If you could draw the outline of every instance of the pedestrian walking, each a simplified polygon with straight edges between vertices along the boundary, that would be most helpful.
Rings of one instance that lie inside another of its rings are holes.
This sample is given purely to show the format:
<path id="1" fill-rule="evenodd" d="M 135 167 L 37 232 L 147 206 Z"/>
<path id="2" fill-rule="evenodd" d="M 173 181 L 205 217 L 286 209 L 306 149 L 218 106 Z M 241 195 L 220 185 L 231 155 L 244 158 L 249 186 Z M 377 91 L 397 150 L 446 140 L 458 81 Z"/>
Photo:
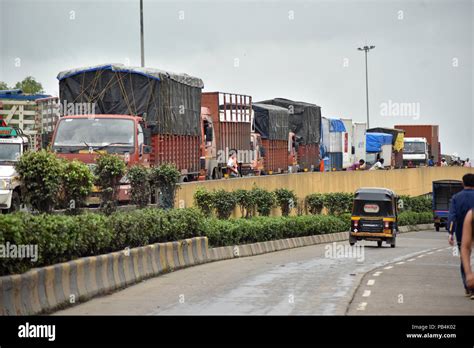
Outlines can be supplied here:
<path id="1" fill-rule="evenodd" d="M 232 153 L 229 157 L 227 164 L 228 174 L 229 172 L 229 177 L 237 177 L 239 176 L 238 167 L 237 161 L 235 153 Z"/>
<path id="2" fill-rule="evenodd" d="M 469 158 L 468 157 L 464 163 L 464 167 L 469 167 L 470 168 L 471 167 L 471 163 Z"/>
<path id="3" fill-rule="evenodd" d="M 469 210 L 474 209 L 474 174 L 465 174 L 462 179 L 464 188 L 463 190 L 453 196 L 451 201 L 448 219 L 448 227 L 449 235 L 448 240 L 450 245 L 454 247 L 454 235 L 455 233 L 457 246 L 459 251 L 461 250 L 461 245 L 462 241 L 464 220 Z M 468 288 L 466 281 L 466 272 L 461 261 L 460 268 L 461 276 L 466 296 L 473 296 L 473 291 Z"/>
<path id="4" fill-rule="evenodd" d="M 471 254 L 474 238 L 473 239 L 474 227 L 474 209 L 471 209 L 466 215 L 463 226 L 462 238 L 461 249 L 461 258 L 463 267 L 465 271 L 467 288 L 472 292 L 470 298 L 474 301 L 474 275 L 472 271 L 471 262 Z"/>

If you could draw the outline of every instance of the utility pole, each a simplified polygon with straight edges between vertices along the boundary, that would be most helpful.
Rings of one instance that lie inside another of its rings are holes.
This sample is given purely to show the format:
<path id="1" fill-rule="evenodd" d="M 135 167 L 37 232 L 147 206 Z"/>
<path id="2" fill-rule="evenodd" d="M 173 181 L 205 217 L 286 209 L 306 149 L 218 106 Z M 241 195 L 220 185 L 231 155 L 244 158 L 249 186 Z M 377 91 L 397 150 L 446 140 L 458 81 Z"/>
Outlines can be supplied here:
<path id="1" fill-rule="evenodd" d="M 141 67 L 143 67 L 145 66 L 144 47 L 144 34 L 143 15 L 143 0 L 140 0 L 140 32 L 141 50 Z"/>
<path id="2" fill-rule="evenodd" d="M 367 61 L 368 51 L 375 48 L 375 46 L 366 46 L 362 47 L 359 47 L 358 50 L 360 51 L 364 51 L 365 53 L 365 62 L 366 82 L 366 101 L 367 119 L 367 129 L 370 128 L 369 123 L 369 104 L 368 85 L 368 65 Z"/>

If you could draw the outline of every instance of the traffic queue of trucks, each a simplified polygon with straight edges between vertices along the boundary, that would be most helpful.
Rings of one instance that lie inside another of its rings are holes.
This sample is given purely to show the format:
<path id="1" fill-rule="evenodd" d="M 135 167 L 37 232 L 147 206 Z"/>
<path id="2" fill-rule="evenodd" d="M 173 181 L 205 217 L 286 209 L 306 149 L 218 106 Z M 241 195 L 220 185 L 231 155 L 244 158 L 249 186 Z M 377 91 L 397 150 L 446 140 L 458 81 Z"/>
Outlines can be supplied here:
<path id="1" fill-rule="evenodd" d="M 183 182 L 197 180 L 218 179 L 228 176 L 227 162 L 232 154 L 236 154 L 240 176 L 320 170 L 320 161 L 324 161 L 324 171 L 343 170 L 363 158 L 370 166 L 379 158 L 385 158 L 384 165 L 399 168 L 407 164 L 408 158 L 423 150 L 425 157 L 410 158 L 413 164 L 426 164 L 430 155 L 440 153 L 436 126 L 424 126 L 421 138 L 426 135 L 426 129 L 436 130 L 436 137 L 425 138 L 425 147 L 418 145 L 417 141 L 403 136 L 417 137 L 416 127 L 406 126 L 367 129 L 366 123 L 354 123 L 349 119 L 322 118 L 320 107 L 314 104 L 280 98 L 256 102 L 248 95 L 218 92 L 202 92 L 204 85 L 201 79 L 184 74 L 177 74 L 155 69 L 127 67 L 118 63 L 63 71 L 58 74 L 60 98 L 39 96 L 27 102 L 36 103 L 36 112 L 30 111 L 31 120 L 23 119 L 25 112 L 19 112 L 11 96 L 0 96 L 9 106 L 0 111 L 0 117 L 10 126 L 14 126 L 18 133 L 12 132 L 0 139 L 0 161 L 9 161 L 6 144 L 16 139 L 24 144 L 19 150 L 20 156 L 26 147 L 24 137 L 28 137 L 29 147 L 36 150 L 49 144 L 57 156 L 69 160 L 77 159 L 93 167 L 97 156 L 103 153 L 113 153 L 123 158 L 127 165 L 155 166 L 164 163 L 174 163 L 181 172 Z M 0 173 L 0 190 L 13 187 L 3 169 Z M 119 195 L 119 200 L 127 200 L 130 186 L 124 179 Z M 12 200 L 16 200 L 12 192 L 4 203 L 0 200 L 0 209 L 10 209 Z M 88 112 L 77 112 L 76 104 Z M 404 146 L 410 150 L 404 153 Z"/>

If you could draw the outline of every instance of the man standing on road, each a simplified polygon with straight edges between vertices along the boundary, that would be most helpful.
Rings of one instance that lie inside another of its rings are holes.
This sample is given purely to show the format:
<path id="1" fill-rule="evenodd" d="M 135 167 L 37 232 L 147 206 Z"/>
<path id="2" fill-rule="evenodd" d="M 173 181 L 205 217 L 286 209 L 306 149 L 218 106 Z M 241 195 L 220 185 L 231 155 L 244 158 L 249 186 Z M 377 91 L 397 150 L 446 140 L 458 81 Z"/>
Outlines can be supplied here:
<path id="1" fill-rule="evenodd" d="M 460 192 L 453 196 L 451 201 L 448 220 L 449 239 L 449 243 L 452 247 L 454 243 L 453 235 L 455 232 L 457 245 L 459 250 L 461 249 L 462 235 L 464 220 L 468 211 L 474 208 L 474 174 L 465 174 L 462 179 L 463 181 L 464 189 Z M 474 292 L 467 287 L 465 270 L 461 261 L 460 270 L 466 296 L 470 296 L 474 295 Z"/>
<path id="2" fill-rule="evenodd" d="M 471 253 L 473 240 L 474 224 L 474 209 L 471 209 L 467 214 L 465 220 L 464 220 L 462 241 L 461 250 L 461 256 L 462 264 L 464 268 L 466 276 L 466 283 L 467 287 L 471 290 L 471 299 L 474 300 L 474 295 L 472 292 L 474 289 L 474 275 L 472 271 L 471 262 Z"/>

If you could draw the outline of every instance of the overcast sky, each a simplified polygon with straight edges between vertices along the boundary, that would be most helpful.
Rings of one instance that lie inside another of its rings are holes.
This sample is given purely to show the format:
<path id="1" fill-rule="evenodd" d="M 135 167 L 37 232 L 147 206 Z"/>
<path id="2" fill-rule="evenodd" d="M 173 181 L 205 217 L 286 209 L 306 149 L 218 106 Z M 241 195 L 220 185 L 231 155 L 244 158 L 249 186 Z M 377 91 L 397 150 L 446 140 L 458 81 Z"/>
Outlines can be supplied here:
<path id="1" fill-rule="evenodd" d="M 473 32 L 474 0 L 404 1 L 177 1 L 144 0 L 145 42 L 146 66 L 190 74 L 202 78 L 207 91 L 215 90 L 248 94 L 256 101 L 276 97 L 281 97 L 315 103 L 322 107 L 323 116 L 347 118 L 362 123 L 366 118 L 364 54 L 356 48 L 367 44 L 377 46 L 369 54 L 370 126 L 393 126 L 397 124 L 439 124 L 442 152 L 474 158 L 473 72 Z M 112 62 L 140 66 L 139 21 L 139 0 L 108 1 L 0 0 L 0 80 L 12 85 L 26 76 L 32 75 L 41 82 L 49 94 L 58 95 L 57 72 L 71 68 Z"/>

